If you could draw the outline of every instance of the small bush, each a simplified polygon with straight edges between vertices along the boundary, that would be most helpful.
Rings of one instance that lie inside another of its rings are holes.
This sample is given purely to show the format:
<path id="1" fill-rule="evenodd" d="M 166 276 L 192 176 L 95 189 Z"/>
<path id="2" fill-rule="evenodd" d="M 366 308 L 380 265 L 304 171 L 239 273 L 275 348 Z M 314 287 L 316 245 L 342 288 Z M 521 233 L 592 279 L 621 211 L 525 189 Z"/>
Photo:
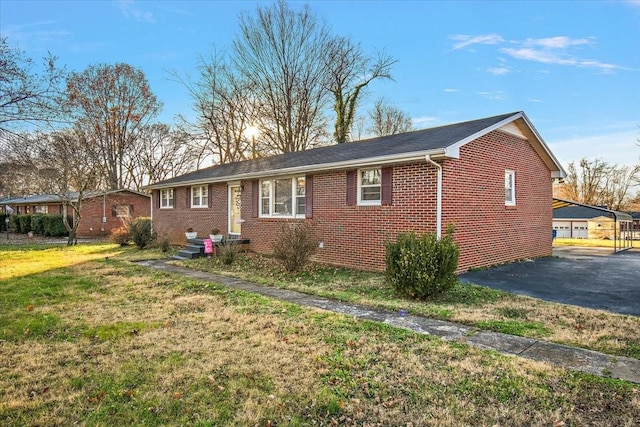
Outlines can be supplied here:
<path id="1" fill-rule="evenodd" d="M 34 234 L 44 235 L 45 233 L 44 222 L 44 215 L 42 214 L 34 214 L 31 218 L 31 227 Z"/>
<path id="2" fill-rule="evenodd" d="M 10 229 L 11 229 L 16 233 L 21 233 L 20 224 L 20 215 L 14 215 L 10 216 Z"/>
<path id="3" fill-rule="evenodd" d="M 130 239 L 129 234 L 129 229 L 123 225 L 123 226 L 113 229 L 110 234 L 109 239 L 112 243 L 118 244 L 121 246 L 126 246 L 129 242 Z"/>
<path id="4" fill-rule="evenodd" d="M 239 248 L 237 244 L 232 240 L 225 240 L 219 247 L 219 255 L 220 259 L 224 265 L 232 265 L 235 261 L 237 257 L 239 252 Z"/>
<path id="5" fill-rule="evenodd" d="M 167 236 L 165 236 L 167 235 L 163 236 L 159 243 L 159 247 L 163 253 L 168 253 L 171 248 L 169 240 Z"/>
<path id="6" fill-rule="evenodd" d="M 18 220 L 20 224 L 20 233 L 26 234 L 32 231 L 31 225 L 31 221 L 32 215 L 29 214 L 19 215 Z"/>
<path id="7" fill-rule="evenodd" d="M 386 244 L 386 276 L 398 293 L 422 300 L 442 294 L 452 288 L 458 282 L 455 273 L 458 263 L 459 249 L 452 237 L 452 230 L 449 230 L 446 236 L 438 240 L 434 234 L 424 234 L 420 236 L 415 233 L 403 234 L 399 235 L 396 241 Z"/>
<path id="8" fill-rule="evenodd" d="M 147 247 L 153 243 L 156 237 L 155 233 L 152 230 L 152 226 L 151 219 L 147 217 L 139 217 L 132 221 L 129 227 L 129 237 L 134 243 L 138 249 L 143 249 Z"/>
<path id="9" fill-rule="evenodd" d="M 49 236 L 56 237 L 67 236 L 68 234 L 63 222 L 63 215 L 55 214 L 52 214 L 43 216 L 44 230 L 44 235 Z M 69 225 L 73 225 L 72 216 L 67 217 Z"/>
<path id="10" fill-rule="evenodd" d="M 283 225 L 281 233 L 276 240 L 274 244 L 274 256 L 283 266 L 288 272 L 296 272 L 303 268 L 308 262 L 311 256 L 317 251 L 318 241 L 311 225 L 306 222 L 296 224 Z"/>
<path id="11" fill-rule="evenodd" d="M 0 232 L 6 232 L 7 224 L 5 221 L 8 216 L 10 216 L 6 213 L 2 212 L 0 212 Z"/>

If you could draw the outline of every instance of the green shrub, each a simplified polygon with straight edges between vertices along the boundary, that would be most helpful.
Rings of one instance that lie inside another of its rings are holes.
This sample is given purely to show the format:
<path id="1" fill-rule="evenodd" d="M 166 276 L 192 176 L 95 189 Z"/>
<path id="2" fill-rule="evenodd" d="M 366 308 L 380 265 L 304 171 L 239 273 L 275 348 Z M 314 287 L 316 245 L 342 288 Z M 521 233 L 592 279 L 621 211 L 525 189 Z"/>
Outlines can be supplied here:
<path id="1" fill-rule="evenodd" d="M 139 217 L 132 221 L 129 227 L 129 235 L 130 239 L 134 242 L 138 249 L 143 249 L 153 243 L 156 237 L 155 233 L 152 230 L 152 226 L 151 219 L 147 217 Z"/>
<path id="2" fill-rule="evenodd" d="M 34 214 L 31 218 L 31 227 L 34 234 L 44 235 L 45 233 L 44 222 L 44 215 L 42 214 Z"/>
<path id="3" fill-rule="evenodd" d="M 282 230 L 274 244 L 274 256 L 283 266 L 288 272 L 296 272 L 303 268 L 308 262 L 311 256 L 317 251 L 318 241 L 316 237 L 311 224 L 305 222 L 296 224 L 286 224 L 282 226 Z"/>
<path id="4" fill-rule="evenodd" d="M 10 229 L 14 230 L 15 233 L 21 233 L 20 224 L 20 215 L 14 215 L 10 216 Z"/>
<path id="5" fill-rule="evenodd" d="M 458 262 L 459 249 L 452 237 L 452 229 L 449 229 L 445 237 L 438 240 L 434 234 L 424 234 L 420 236 L 415 233 L 400 234 L 395 242 L 387 243 L 386 248 L 386 278 L 400 294 L 407 295 L 417 299 L 424 300 L 443 293 L 452 288 L 458 282 L 455 273 Z"/>
<path id="6" fill-rule="evenodd" d="M 109 240 L 113 243 L 118 244 L 121 246 L 126 246 L 130 239 L 129 234 L 129 230 L 126 226 L 122 226 L 112 230 L 109 236 Z"/>
<path id="7" fill-rule="evenodd" d="M 63 215 L 57 214 L 52 214 L 48 215 L 45 215 L 43 219 L 44 223 L 44 228 L 46 236 L 56 237 L 67 236 L 68 234 L 63 222 Z M 72 219 L 69 215 L 67 218 L 70 225 L 72 225 Z"/>
<path id="8" fill-rule="evenodd" d="M 31 224 L 31 219 L 32 215 L 30 214 L 23 214 L 18 217 L 18 220 L 20 224 L 20 233 L 26 234 L 32 231 Z"/>
<path id="9" fill-rule="evenodd" d="M 6 213 L 2 212 L 0 212 L 0 232 L 6 232 L 7 223 L 5 221 L 8 216 L 10 216 Z"/>

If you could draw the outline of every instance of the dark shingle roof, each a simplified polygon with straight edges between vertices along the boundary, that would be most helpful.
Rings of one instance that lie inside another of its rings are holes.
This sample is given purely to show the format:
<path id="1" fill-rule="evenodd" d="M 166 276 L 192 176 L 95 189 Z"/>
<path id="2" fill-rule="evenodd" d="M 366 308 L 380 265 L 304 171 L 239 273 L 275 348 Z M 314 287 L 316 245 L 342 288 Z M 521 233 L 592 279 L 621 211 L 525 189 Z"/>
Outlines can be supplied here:
<path id="1" fill-rule="evenodd" d="M 6 205 L 19 204 L 45 204 L 49 203 L 54 204 L 63 202 L 62 196 L 53 194 L 38 194 L 40 195 L 35 195 L 18 198 L 10 198 L 0 201 L 0 204 Z M 101 191 L 94 191 L 85 193 L 83 199 L 88 199 L 106 194 L 110 194 L 122 192 L 128 192 L 147 197 L 151 197 L 149 195 L 132 190 L 124 189 L 119 190 Z M 70 192 L 68 196 L 71 201 L 76 201 L 78 197 L 78 192 Z"/>
<path id="2" fill-rule="evenodd" d="M 280 171 L 293 168 L 314 167 L 318 168 L 324 165 L 374 158 L 432 151 L 448 147 L 468 137 L 484 130 L 518 113 L 510 113 L 481 119 L 427 129 L 375 138 L 356 142 L 334 145 L 257 159 L 244 161 L 221 165 L 216 165 L 152 184 L 148 188 L 166 187 L 172 184 L 179 184 L 209 180 L 214 181 L 218 179 L 222 180 L 230 177 Z"/>
<path id="3" fill-rule="evenodd" d="M 613 214 L 608 212 L 591 207 L 585 206 L 568 206 L 563 208 L 554 209 L 553 214 L 553 219 L 586 219 L 584 220 L 595 218 L 595 217 L 606 216 L 613 218 Z"/>

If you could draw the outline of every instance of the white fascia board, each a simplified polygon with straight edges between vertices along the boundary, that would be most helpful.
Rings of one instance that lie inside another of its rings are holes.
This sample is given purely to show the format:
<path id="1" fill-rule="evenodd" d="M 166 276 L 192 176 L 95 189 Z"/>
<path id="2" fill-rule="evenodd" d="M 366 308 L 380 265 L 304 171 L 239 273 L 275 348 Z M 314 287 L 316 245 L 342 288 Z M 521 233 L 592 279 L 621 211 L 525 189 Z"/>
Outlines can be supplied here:
<path id="1" fill-rule="evenodd" d="M 268 177 L 320 172 L 343 169 L 386 165 L 418 161 L 424 161 L 425 155 L 430 155 L 432 158 L 439 159 L 447 157 L 447 150 L 442 149 L 416 152 L 404 153 L 398 155 L 374 157 L 370 157 L 356 160 L 294 167 L 275 170 L 269 170 L 252 173 L 240 174 L 210 178 L 205 178 L 159 185 L 150 185 L 143 188 L 151 190 L 225 182 L 256 179 Z"/>
<path id="2" fill-rule="evenodd" d="M 512 122 L 521 117 L 523 117 L 523 113 L 519 112 L 503 120 L 481 130 L 473 134 L 468 136 L 461 140 L 448 146 L 447 147 L 447 152 L 458 153 L 458 159 L 459 157 L 459 152 L 460 148 L 468 143 L 473 141 L 489 133 L 502 127 L 511 122 Z"/>
<path id="3" fill-rule="evenodd" d="M 568 175 L 561 164 L 555 156 L 551 151 L 541 136 L 525 114 L 523 113 L 519 113 L 527 125 L 528 127 L 538 140 L 541 146 L 546 153 L 553 162 L 558 169 L 556 171 L 552 171 L 551 178 L 564 178 Z"/>

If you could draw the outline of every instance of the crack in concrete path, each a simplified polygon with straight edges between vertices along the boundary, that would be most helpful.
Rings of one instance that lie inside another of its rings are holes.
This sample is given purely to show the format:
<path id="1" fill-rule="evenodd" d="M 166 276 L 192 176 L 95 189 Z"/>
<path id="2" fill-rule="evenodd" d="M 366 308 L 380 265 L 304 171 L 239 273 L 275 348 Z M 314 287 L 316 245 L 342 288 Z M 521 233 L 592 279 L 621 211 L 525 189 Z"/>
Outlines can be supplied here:
<path id="1" fill-rule="evenodd" d="M 640 360 L 628 357 L 614 356 L 590 350 L 522 337 L 483 330 L 465 325 L 397 312 L 344 302 L 294 291 L 264 286 L 235 278 L 193 270 L 169 264 L 164 260 L 141 261 L 138 264 L 204 281 L 219 283 L 231 288 L 254 293 L 304 306 L 316 308 L 346 315 L 359 319 L 374 321 L 423 334 L 437 336 L 444 340 L 464 343 L 477 348 L 496 351 L 506 355 L 517 356 L 545 362 L 573 370 L 640 383 Z"/>

